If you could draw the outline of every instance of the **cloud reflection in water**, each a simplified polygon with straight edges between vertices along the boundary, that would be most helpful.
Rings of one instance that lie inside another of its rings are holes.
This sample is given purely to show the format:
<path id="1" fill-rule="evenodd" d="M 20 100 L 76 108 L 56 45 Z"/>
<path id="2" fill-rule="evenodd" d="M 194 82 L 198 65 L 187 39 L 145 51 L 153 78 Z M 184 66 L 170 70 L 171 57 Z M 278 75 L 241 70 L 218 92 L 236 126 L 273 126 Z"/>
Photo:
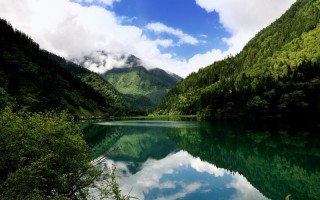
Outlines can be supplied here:
<path id="1" fill-rule="evenodd" d="M 198 158 L 193 157 L 187 152 L 182 150 L 178 152 L 170 154 L 161 160 L 149 159 L 142 164 L 141 170 L 134 174 L 131 173 L 129 169 L 130 162 L 127 162 L 107 160 L 103 163 L 99 164 L 101 168 L 114 164 L 117 166 L 118 182 L 124 195 L 125 194 L 129 194 L 138 198 L 141 200 L 155 199 L 159 200 L 188 199 L 229 199 L 246 200 L 251 199 L 260 200 L 267 199 L 246 180 L 248 179 L 237 173 L 232 173 L 224 169 L 219 168 L 207 162 L 202 161 Z"/>

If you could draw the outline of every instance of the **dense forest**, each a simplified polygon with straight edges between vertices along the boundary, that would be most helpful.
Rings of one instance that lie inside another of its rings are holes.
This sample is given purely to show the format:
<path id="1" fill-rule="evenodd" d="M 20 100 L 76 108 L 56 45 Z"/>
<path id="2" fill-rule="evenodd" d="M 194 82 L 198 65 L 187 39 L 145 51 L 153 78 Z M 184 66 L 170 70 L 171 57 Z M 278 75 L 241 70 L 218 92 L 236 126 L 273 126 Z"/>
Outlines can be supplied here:
<path id="1" fill-rule="evenodd" d="M 3 108 L 7 105 L 14 105 L 20 107 L 26 107 L 31 111 L 40 111 L 56 109 L 61 110 L 67 110 L 75 116 L 79 117 L 100 116 L 118 116 L 123 115 L 128 112 L 129 105 L 117 91 L 108 83 L 96 74 L 89 71 L 39 48 L 39 45 L 32 41 L 32 39 L 23 33 L 13 29 L 9 23 L 0 19 L 0 103 L 0 107 Z"/>
<path id="2" fill-rule="evenodd" d="M 319 116 L 320 106 L 320 0 L 298 0 L 285 14 L 266 28 L 260 31 L 244 48 L 239 54 L 217 62 L 190 75 L 173 89 L 169 93 L 162 102 L 155 114 L 196 114 L 201 118 L 214 118 L 223 119 L 244 116 L 260 117 L 265 116 L 280 116 L 284 117 L 291 116 L 310 117 Z"/>
<path id="3" fill-rule="evenodd" d="M 115 68 L 109 71 L 102 75 L 105 79 L 109 82 L 120 92 L 125 95 L 130 102 L 136 107 L 140 108 L 142 110 L 150 110 L 155 108 L 160 102 L 168 92 L 171 89 L 182 79 L 175 75 L 171 75 L 164 71 L 158 68 L 152 69 L 147 69 L 141 65 L 137 65 L 129 68 L 123 68 L 117 69 Z"/>

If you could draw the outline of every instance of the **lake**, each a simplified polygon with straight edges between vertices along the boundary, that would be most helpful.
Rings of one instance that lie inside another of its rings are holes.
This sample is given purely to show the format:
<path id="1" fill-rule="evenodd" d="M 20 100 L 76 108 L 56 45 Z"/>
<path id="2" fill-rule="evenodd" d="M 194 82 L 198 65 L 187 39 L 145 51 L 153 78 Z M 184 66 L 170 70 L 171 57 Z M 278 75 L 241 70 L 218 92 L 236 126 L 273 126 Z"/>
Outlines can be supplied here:
<path id="1" fill-rule="evenodd" d="M 123 194 L 129 194 L 142 200 L 201 199 L 216 199 L 227 200 L 231 199 L 244 200 L 283 199 L 291 193 L 291 199 L 320 199 L 320 147 L 319 126 L 312 126 L 304 128 L 287 126 L 282 127 L 273 125 L 271 130 L 268 125 L 219 122 L 173 121 L 139 120 L 127 120 L 92 123 L 83 126 L 86 140 L 92 148 L 94 153 L 94 159 L 104 157 L 108 158 L 96 167 L 105 170 L 114 164 L 117 169 L 118 182 Z M 105 183 L 101 177 L 100 184 Z"/>

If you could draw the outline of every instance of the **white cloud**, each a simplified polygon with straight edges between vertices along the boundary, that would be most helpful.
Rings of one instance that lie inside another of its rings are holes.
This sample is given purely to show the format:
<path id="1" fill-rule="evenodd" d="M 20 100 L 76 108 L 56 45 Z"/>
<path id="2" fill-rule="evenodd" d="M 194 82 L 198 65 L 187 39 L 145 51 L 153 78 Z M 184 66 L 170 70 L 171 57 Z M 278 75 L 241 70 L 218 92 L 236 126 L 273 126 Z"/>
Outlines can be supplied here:
<path id="1" fill-rule="evenodd" d="M 146 27 L 147 29 L 152 31 L 158 34 L 165 33 L 173 35 L 179 38 L 179 42 L 178 45 L 184 44 L 188 44 L 195 45 L 199 44 L 199 43 L 198 39 L 190 35 L 185 33 L 182 31 L 178 29 L 175 29 L 171 27 L 166 26 L 166 25 L 159 22 L 155 23 L 149 23 Z"/>
<path id="2" fill-rule="evenodd" d="M 120 0 L 74 0 L 74 2 L 83 3 L 81 2 L 92 3 L 101 3 L 107 6 L 112 7 L 114 2 L 120 2 Z"/>
<path id="3" fill-rule="evenodd" d="M 225 38 L 226 43 L 229 45 L 229 52 L 234 54 L 240 52 L 246 43 L 260 30 L 265 27 L 278 18 L 296 1 L 294 0 L 227 0 L 219 1 L 205 0 L 195 0 L 198 5 L 203 8 L 208 12 L 212 12 L 215 11 L 219 14 L 220 22 L 232 35 L 230 38 Z"/>
<path id="4" fill-rule="evenodd" d="M 65 0 L 12 0 L 8 1 L 4 0 L 0 0 L 0 17 L 9 21 L 16 28 L 31 36 L 42 48 L 69 59 L 80 59 L 83 55 L 87 55 L 95 51 L 100 50 L 117 54 L 122 53 L 133 54 L 145 61 L 148 66 L 153 67 L 159 67 L 163 69 L 180 75 L 185 76 L 192 71 L 188 66 L 186 61 L 182 61 L 173 59 L 173 55 L 161 53 L 159 47 L 168 47 L 174 44 L 172 40 L 151 40 L 144 35 L 141 28 L 134 26 L 122 25 L 123 18 L 117 16 L 112 12 L 104 8 L 93 5 L 85 7 L 78 3 Z M 189 38 L 186 37 L 185 42 Z"/>
<path id="5" fill-rule="evenodd" d="M 241 175 L 237 173 L 236 173 L 233 178 L 232 182 L 227 185 L 228 188 L 232 188 L 236 189 L 236 193 L 229 199 L 232 200 L 246 200 L 250 199 L 259 200 L 268 200 L 268 198 L 267 198 L 256 189 L 248 182 L 246 178 Z"/>
<path id="6" fill-rule="evenodd" d="M 120 0 L 97 0 L 101 3 L 103 3 L 108 6 L 112 6 L 114 2 L 120 2 Z M 90 0 L 88 1 L 92 1 L 94 0 Z"/>
<path id="7" fill-rule="evenodd" d="M 227 57 L 230 53 L 230 51 L 224 51 L 224 52 L 219 49 L 212 49 L 212 50 L 207 52 L 203 54 L 197 54 L 195 55 L 187 61 L 189 68 L 195 70 L 200 66 L 203 67 L 205 67 L 211 64 L 215 61 L 221 60 Z"/>
<path id="8" fill-rule="evenodd" d="M 210 185 L 205 181 L 201 180 L 185 181 L 183 177 L 180 179 L 170 179 L 166 180 L 165 175 L 172 174 L 173 176 L 178 173 L 180 169 L 185 169 L 190 167 L 194 170 L 200 173 L 207 173 L 215 177 L 222 177 L 227 176 L 232 178 L 231 182 L 225 186 L 228 188 L 234 188 L 236 191 L 231 199 L 243 200 L 247 199 L 268 200 L 262 194 L 249 183 L 245 177 L 237 173 L 232 173 L 232 175 L 226 169 L 218 168 L 214 165 L 194 157 L 185 151 L 181 150 L 181 151 L 171 154 L 160 160 L 149 159 L 143 163 L 140 171 L 133 174 L 129 171 L 129 167 L 127 167 L 133 163 L 117 162 L 108 159 L 99 165 L 101 170 L 106 169 L 105 167 L 111 167 L 114 163 L 117 167 L 117 180 L 120 186 L 121 191 L 125 194 L 129 194 L 142 200 L 145 199 L 145 194 L 147 194 L 154 189 L 159 189 L 161 190 L 170 189 L 174 192 L 167 196 L 161 196 L 156 199 L 160 200 L 167 199 L 181 199 L 192 193 L 197 191 L 202 192 L 210 192 L 212 185 Z M 102 179 L 100 184 L 106 183 Z"/>
<path id="9" fill-rule="evenodd" d="M 206 39 L 208 38 L 208 35 L 204 34 L 199 34 L 199 37 Z"/>
<path id="10" fill-rule="evenodd" d="M 174 41 L 170 39 L 157 39 L 153 42 L 159 46 L 166 48 L 174 46 Z"/>
<path id="11" fill-rule="evenodd" d="M 176 168 L 181 167 L 188 167 L 190 160 L 194 158 L 184 151 L 180 151 L 176 153 L 168 155 L 168 156 L 160 160 L 148 159 L 142 166 L 141 170 L 135 174 L 131 174 L 127 165 L 122 162 L 117 162 L 115 163 L 109 160 L 106 161 L 99 166 L 103 169 L 103 166 L 111 166 L 111 164 L 116 164 L 117 168 L 118 176 L 118 182 L 121 187 L 121 191 L 123 191 L 123 194 L 129 194 L 143 200 L 144 198 L 144 194 L 148 194 L 149 191 L 154 188 L 165 189 L 173 189 L 177 187 L 177 185 L 182 185 L 185 183 L 181 182 L 166 181 L 161 183 L 161 178 L 166 174 L 172 174 Z M 186 195 L 186 191 L 177 190 L 180 194 L 182 192 Z M 188 191 L 193 188 L 194 187 L 190 187 Z"/>
<path id="12" fill-rule="evenodd" d="M 158 198 L 155 200 L 174 200 L 181 199 L 194 192 L 200 188 L 201 187 L 201 183 L 197 182 L 189 184 L 185 184 L 181 187 L 183 188 L 180 192 L 167 196 Z"/>
<path id="13" fill-rule="evenodd" d="M 144 199 L 144 194 L 148 194 L 150 190 L 155 189 L 170 189 L 183 188 L 181 189 L 177 189 L 175 194 L 158 199 L 174 199 L 181 198 L 197 190 L 201 187 L 201 183 L 197 182 L 189 183 L 188 184 L 181 181 L 167 181 L 161 182 L 161 178 L 165 175 L 174 173 L 176 169 L 181 167 L 186 168 L 190 165 L 192 167 L 191 163 L 199 163 L 196 165 L 201 166 L 201 164 L 207 165 L 206 162 L 203 162 L 193 157 L 185 151 L 181 151 L 169 155 L 163 159 L 159 160 L 150 159 L 143 163 L 141 170 L 135 174 L 131 174 L 127 165 L 122 162 L 118 162 L 114 163 L 113 161 L 107 160 L 99 166 L 101 166 L 103 170 L 103 166 L 111 166 L 112 164 L 116 164 L 118 173 L 119 171 L 118 177 L 124 177 L 118 179 L 119 184 L 124 194 L 131 192 L 130 194 L 142 200 Z M 205 170 L 198 172 L 207 172 L 206 169 L 208 167 L 199 167 Z"/>
<path id="14" fill-rule="evenodd" d="M 129 66 L 126 62 L 127 59 L 129 55 L 128 54 L 118 53 L 107 54 L 103 52 L 99 51 L 94 51 L 79 60 L 76 60 L 75 62 L 84 66 L 88 69 L 97 73 L 103 74 L 107 71 L 112 69 L 113 68 L 122 68 L 129 67 Z"/>
<path id="15" fill-rule="evenodd" d="M 217 167 L 209 163 L 201 161 L 200 158 L 196 158 L 192 160 L 191 161 L 191 167 L 195 169 L 196 171 L 201 173 L 206 172 L 213 175 L 217 177 L 221 177 L 224 176 L 225 172 L 225 170 Z"/>

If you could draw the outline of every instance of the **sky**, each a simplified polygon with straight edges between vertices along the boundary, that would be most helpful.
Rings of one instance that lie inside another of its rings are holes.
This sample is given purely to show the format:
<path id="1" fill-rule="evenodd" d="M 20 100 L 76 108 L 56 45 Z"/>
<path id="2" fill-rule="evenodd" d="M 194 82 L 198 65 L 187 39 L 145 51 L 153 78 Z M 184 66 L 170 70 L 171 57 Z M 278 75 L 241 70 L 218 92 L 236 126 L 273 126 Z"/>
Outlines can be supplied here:
<path id="1" fill-rule="evenodd" d="M 7 20 L 16 28 L 31 36 L 34 41 L 40 44 L 40 47 L 71 60 L 81 60 L 84 55 L 88 55 L 98 51 L 105 51 L 111 55 L 132 54 L 140 58 L 146 67 L 157 67 L 184 77 L 196 71 L 230 55 L 235 55 L 240 52 L 247 42 L 262 29 L 278 18 L 293 4 L 296 0 L 0 0 L 0 17 Z M 116 65 L 117 59 L 108 59 L 108 66 L 96 66 L 101 69 L 91 70 L 102 72 Z"/>

